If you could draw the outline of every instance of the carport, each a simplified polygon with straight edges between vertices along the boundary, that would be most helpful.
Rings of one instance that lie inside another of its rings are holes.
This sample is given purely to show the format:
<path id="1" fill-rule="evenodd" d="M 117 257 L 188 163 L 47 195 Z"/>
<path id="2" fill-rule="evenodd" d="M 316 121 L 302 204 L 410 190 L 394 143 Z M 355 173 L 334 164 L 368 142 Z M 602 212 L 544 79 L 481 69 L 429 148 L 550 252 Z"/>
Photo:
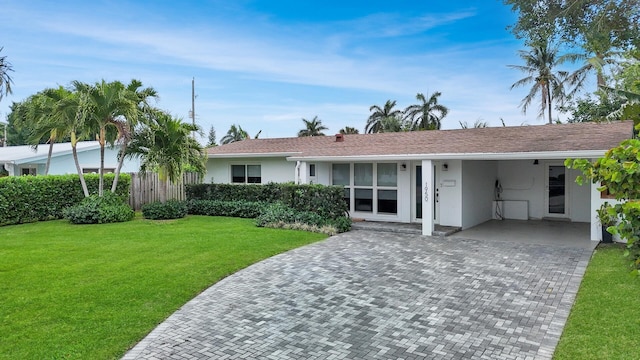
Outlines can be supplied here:
<path id="1" fill-rule="evenodd" d="M 586 249 L 594 249 L 598 242 L 590 240 L 590 227 L 589 223 L 547 220 L 491 220 L 476 226 L 451 235 L 451 238 L 461 238 L 491 241 L 501 241 L 528 244 L 540 244 L 545 245 L 574 247 Z"/>

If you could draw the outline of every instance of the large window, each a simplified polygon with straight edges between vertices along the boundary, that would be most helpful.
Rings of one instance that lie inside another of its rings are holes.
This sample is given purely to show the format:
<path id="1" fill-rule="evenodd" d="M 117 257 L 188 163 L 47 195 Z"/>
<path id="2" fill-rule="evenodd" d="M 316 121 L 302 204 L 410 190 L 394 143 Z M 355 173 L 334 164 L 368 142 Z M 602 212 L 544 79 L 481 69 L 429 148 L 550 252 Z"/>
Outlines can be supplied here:
<path id="1" fill-rule="evenodd" d="M 231 165 L 231 182 L 240 184 L 253 183 L 257 184 L 261 183 L 261 165 Z"/>
<path id="2" fill-rule="evenodd" d="M 349 205 L 350 211 L 376 214 L 395 215 L 398 211 L 398 172 L 396 163 L 355 163 L 351 164 L 332 164 L 332 184 L 345 186 L 344 199 Z"/>

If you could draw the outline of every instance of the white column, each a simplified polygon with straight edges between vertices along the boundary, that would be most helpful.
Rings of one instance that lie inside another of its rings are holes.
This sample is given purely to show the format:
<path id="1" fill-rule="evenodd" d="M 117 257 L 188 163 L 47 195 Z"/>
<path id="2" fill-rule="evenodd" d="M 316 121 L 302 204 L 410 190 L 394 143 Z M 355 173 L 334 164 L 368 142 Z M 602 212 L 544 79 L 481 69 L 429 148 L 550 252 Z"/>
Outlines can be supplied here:
<path id="1" fill-rule="evenodd" d="M 433 164 L 431 160 L 423 160 L 422 163 L 422 211 L 422 235 L 432 236 L 434 228 L 433 210 L 434 208 L 434 195 L 433 182 L 434 184 Z"/>
<path id="2" fill-rule="evenodd" d="M 298 180 L 298 184 L 307 184 L 309 183 L 308 170 L 308 166 L 307 162 L 303 161 L 299 161 L 301 162 L 298 162 L 298 176 L 299 176 Z"/>

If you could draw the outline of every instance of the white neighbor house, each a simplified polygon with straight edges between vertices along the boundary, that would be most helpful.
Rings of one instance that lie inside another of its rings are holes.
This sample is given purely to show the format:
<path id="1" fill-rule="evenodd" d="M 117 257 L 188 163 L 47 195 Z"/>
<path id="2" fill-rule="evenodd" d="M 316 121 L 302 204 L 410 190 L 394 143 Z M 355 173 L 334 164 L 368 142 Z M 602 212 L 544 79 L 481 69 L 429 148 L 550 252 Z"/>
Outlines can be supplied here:
<path id="1" fill-rule="evenodd" d="M 596 159 L 632 135 L 632 121 L 609 123 L 588 123 L 411 132 L 246 140 L 208 149 L 207 180 L 217 183 L 245 183 L 294 182 L 344 186 L 345 200 L 349 202 L 351 216 L 367 220 L 412 223 L 422 223 L 422 234 L 431 235 L 435 224 L 458 227 L 464 230 L 495 218 L 538 220 L 552 218 L 591 224 L 591 240 L 600 240 L 601 234 L 595 211 L 605 200 L 597 190 L 598 184 L 576 185 L 575 180 L 580 171 L 565 168 L 564 160 L 568 158 Z"/>
<path id="2" fill-rule="evenodd" d="M 49 144 L 41 144 L 35 149 L 29 145 L 0 147 L 0 167 L 6 170 L 10 176 L 27 175 L 43 175 L 49 151 Z M 54 143 L 49 171 L 49 175 L 77 174 L 70 143 Z M 85 141 L 77 143 L 77 151 L 79 163 L 84 173 L 98 173 L 100 165 L 100 144 L 96 141 Z M 117 166 L 118 160 L 117 156 L 119 148 L 106 146 L 105 151 L 105 173 L 114 171 Z M 139 159 L 126 159 L 121 170 L 122 173 L 139 171 Z"/>

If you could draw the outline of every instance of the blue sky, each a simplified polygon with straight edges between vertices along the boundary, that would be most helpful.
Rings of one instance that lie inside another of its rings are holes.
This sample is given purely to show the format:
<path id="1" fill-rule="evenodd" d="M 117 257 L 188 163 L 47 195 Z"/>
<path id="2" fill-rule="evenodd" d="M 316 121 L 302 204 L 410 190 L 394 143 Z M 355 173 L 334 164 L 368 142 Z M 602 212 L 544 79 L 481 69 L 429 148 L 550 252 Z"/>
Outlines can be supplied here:
<path id="1" fill-rule="evenodd" d="M 524 76 L 506 65 L 519 63 L 516 52 L 524 46 L 504 28 L 515 21 L 515 15 L 498 0 L 402 1 L 292 1 L 288 0 L 130 1 L 30 1 L 0 0 L 0 45 L 13 66 L 14 93 L 0 102 L 0 118 L 4 119 L 12 101 L 19 101 L 45 88 L 68 84 L 73 80 L 88 82 L 137 79 L 159 91 L 160 98 L 156 105 L 179 117 L 188 118 L 191 105 L 191 79 L 195 76 L 197 121 L 206 133 L 213 124 L 219 140 L 233 124 L 239 124 L 252 136 L 262 129 L 261 137 L 294 137 L 302 126 L 301 118 L 311 119 L 317 115 L 329 129 L 326 134 L 335 133 L 344 126 L 357 127 L 362 133 L 372 104 L 383 105 L 387 99 L 396 100 L 400 109 L 415 103 L 415 93 L 443 92 L 439 102 L 451 109 L 442 128 L 460 128 L 459 121 L 473 122 L 479 119 L 499 127 L 501 117 L 507 125 L 542 124 L 534 107 L 524 116 L 518 106 L 527 89 L 509 90 L 511 84 Z"/>

